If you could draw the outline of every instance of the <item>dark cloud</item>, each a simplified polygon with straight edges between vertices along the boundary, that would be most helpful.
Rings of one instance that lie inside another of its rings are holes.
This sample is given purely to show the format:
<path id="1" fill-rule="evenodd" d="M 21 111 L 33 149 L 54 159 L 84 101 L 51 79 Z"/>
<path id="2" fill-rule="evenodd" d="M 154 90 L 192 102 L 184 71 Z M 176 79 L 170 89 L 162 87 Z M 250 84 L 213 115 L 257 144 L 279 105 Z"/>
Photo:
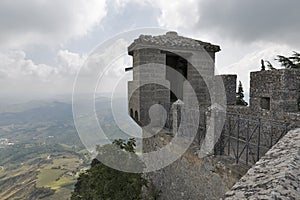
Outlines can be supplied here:
<path id="1" fill-rule="evenodd" d="M 199 7 L 200 18 L 195 28 L 200 30 L 211 31 L 223 37 L 225 36 L 231 39 L 247 42 L 256 41 L 265 41 L 279 43 L 287 43 L 294 46 L 300 45 L 300 39 L 299 35 L 300 31 L 300 20 L 299 22 L 300 14 L 299 10 L 300 8 L 300 0 L 290 0 L 286 1 L 280 0 L 253 0 L 249 1 L 233 0 L 226 0 L 224 1 L 214 0 L 200 2 Z"/>

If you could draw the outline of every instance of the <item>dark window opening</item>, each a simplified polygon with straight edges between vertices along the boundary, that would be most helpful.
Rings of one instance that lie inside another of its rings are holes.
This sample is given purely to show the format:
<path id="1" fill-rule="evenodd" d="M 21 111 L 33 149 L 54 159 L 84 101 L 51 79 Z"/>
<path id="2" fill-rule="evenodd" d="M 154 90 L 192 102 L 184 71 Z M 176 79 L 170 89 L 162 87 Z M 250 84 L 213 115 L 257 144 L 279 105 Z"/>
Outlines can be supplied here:
<path id="1" fill-rule="evenodd" d="M 138 112 L 136 110 L 135 112 L 135 117 L 134 115 L 135 120 L 139 120 L 138 116 Z"/>
<path id="2" fill-rule="evenodd" d="M 166 79 L 170 81 L 170 102 L 172 103 L 179 99 L 183 100 L 183 84 L 185 80 L 187 77 L 187 60 L 177 55 L 173 54 L 167 54 L 166 57 L 166 65 L 168 66 L 166 70 Z"/>
<path id="3" fill-rule="evenodd" d="M 133 109 L 130 109 L 130 115 L 133 119 Z"/>
<path id="4" fill-rule="evenodd" d="M 300 111 L 300 86 L 299 84 L 298 95 L 297 105 L 298 107 L 298 111 Z"/>
<path id="5" fill-rule="evenodd" d="M 269 110 L 270 110 L 270 98 L 268 97 L 262 97 L 260 103 L 262 105 L 260 105 L 262 109 Z"/>

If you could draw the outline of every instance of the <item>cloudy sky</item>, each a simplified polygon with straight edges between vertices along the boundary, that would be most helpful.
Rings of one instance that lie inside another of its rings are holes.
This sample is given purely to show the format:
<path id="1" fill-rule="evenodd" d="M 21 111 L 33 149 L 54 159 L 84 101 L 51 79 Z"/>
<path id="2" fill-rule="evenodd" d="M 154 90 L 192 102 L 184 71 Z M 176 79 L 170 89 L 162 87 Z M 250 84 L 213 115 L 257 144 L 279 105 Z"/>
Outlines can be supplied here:
<path id="1" fill-rule="evenodd" d="M 0 0 L 0 83 L 1 97 L 16 96 L 25 96 L 34 98 L 68 93 L 72 93 L 73 84 L 78 71 L 95 47 L 118 33 L 144 27 L 156 27 L 176 31 L 181 35 L 187 36 L 220 45 L 222 50 L 217 56 L 216 65 L 219 73 L 237 73 L 247 92 L 249 79 L 248 72 L 254 70 L 260 70 L 260 59 L 271 60 L 276 67 L 274 57 L 279 54 L 290 56 L 293 50 L 300 51 L 300 32 L 299 13 L 300 0 L 290 0 L 286 1 L 278 0 L 253 0 L 249 1 L 231 0 L 218 1 L 214 0 L 101 0 L 32 0 Z M 127 55 L 123 60 L 114 62 L 120 67 L 108 73 L 107 83 L 100 83 L 109 85 L 123 76 L 124 65 L 129 65 Z M 149 33 L 141 31 L 140 35 Z M 108 81 L 111 75 L 111 82 Z"/>

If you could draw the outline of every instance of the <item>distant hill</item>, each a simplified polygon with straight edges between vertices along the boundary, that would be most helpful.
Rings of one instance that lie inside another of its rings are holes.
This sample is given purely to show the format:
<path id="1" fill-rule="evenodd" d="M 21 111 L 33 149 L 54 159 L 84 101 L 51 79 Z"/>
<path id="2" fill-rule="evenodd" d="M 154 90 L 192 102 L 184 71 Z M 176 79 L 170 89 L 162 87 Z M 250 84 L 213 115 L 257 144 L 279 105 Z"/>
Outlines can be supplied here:
<path id="1" fill-rule="evenodd" d="M 72 103 L 67 101 L 40 100 L 38 101 L 32 101 L 21 104 L 14 104 L 18 107 L 14 110 L 12 104 L 10 108 L 6 108 L 11 112 L 0 112 L 0 126 L 15 125 L 26 125 L 31 124 L 31 125 L 43 123 L 53 123 L 57 125 L 57 127 L 62 125 L 67 124 L 73 127 L 74 131 L 76 131 L 74 125 L 72 109 Z M 123 98 L 117 98 L 113 100 L 113 111 L 111 105 L 112 103 L 110 99 L 105 97 L 97 97 L 95 102 L 96 112 L 100 123 L 103 130 L 107 133 L 109 138 L 117 139 L 127 137 L 126 135 L 122 134 L 122 130 L 120 130 L 119 126 L 125 127 L 126 130 L 136 130 L 131 128 L 137 125 L 131 120 L 132 119 L 128 116 L 127 105 L 127 99 Z M 87 116 L 86 122 L 90 122 L 89 118 L 94 116 Z M 116 119 L 118 124 L 115 123 Z"/>
<path id="2" fill-rule="evenodd" d="M 3 144 L 0 148 L 0 199 L 35 199 L 42 198 L 47 200 L 58 199 L 68 199 L 73 188 L 76 177 L 80 170 L 87 167 L 90 162 L 87 152 L 80 139 L 73 121 L 72 104 L 70 98 L 36 100 L 23 103 L 13 103 L 3 106 L 0 112 L 0 138 L 5 140 L 14 145 L 9 145 Z M 114 139 L 126 138 L 130 137 L 123 133 L 119 126 L 124 127 L 131 131 L 135 130 L 131 126 L 137 125 L 131 120 L 127 113 L 127 100 L 124 98 L 118 98 L 113 101 L 114 109 L 112 114 L 111 105 L 112 103 L 110 99 L 105 97 L 97 97 L 95 107 L 100 124 L 106 135 L 110 140 L 99 138 L 100 144 L 108 143 Z M 84 116 L 87 125 L 86 133 L 88 134 L 92 128 L 88 124 L 92 116 Z M 117 118 L 118 124 L 114 123 Z"/>
<path id="3" fill-rule="evenodd" d="M 5 125 L 25 123 L 30 123 L 46 121 L 68 121 L 73 119 L 72 108 L 72 104 L 68 102 L 45 100 L 37 100 L 24 103 L 10 105 L 0 111 L 0 125 Z M 96 99 L 97 110 L 101 111 L 106 110 L 110 107 L 110 102 L 108 98 L 102 97 Z M 109 114 L 103 112 L 100 114 Z"/>
<path id="4" fill-rule="evenodd" d="M 67 121 L 72 119 L 72 108 L 71 104 L 69 104 L 61 102 L 53 102 L 46 104 L 47 103 L 41 104 L 40 105 L 42 106 L 38 107 L 38 106 L 31 109 L 27 107 L 25 111 L 17 112 L 8 112 L 0 113 L 0 125 L 3 126 L 3 125 L 31 123 L 37 122 L 48 121 Z M 24 104 L 25 108 L 29 104 Z"/>

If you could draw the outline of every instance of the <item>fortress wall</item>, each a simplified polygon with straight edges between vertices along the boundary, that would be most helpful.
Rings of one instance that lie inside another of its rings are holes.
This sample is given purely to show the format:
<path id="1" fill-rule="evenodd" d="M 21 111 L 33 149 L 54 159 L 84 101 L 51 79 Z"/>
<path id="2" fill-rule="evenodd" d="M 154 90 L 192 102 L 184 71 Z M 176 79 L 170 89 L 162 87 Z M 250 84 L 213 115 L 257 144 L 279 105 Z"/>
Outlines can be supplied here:
<path id="1" fill-rule="evenodd" d="M 216 78 L 221 77 L 222 81 L 223 79 L 224 89 L 225 89 L 227 105 L 236 105 L 236 87 L 237 75 L 217 75 Z M 225 98 L 220 96 L 216 95 L 217 98 Z M 220 88 L 215 88 L 216 93 Z"/>
<path id="2" fill-rule="evenodd" d="M 251 109 L 256 111 L 260 111 L 264 100 L 268 99 L 269 108 L 267 110 L 274 112 L 298 112 L 300 107 L 296 104 L 299 98 L 300 90 L 300 71 L 296 69 L 279 69 L 277 70 L 272 70 L 253 72 L 250 73 L 250 105 Z"/>
<path id="3" fill-rule="evenodd" d="M 300 128 L 292 131 L 287 134 L 274 146 L 249 170 L 245 176 L 232 187 L 230 191 L 226 193 L 226 199 L 230 200 L 236 199 L 240 200 L 241 199 L 300 199 Z"/>
<path id="4" fill-rule="evenodd" d="M 227 113 L 226 122 L 223 128 L 222 136 L 215 149 L 215 153 L 219 155 L 230 155 L 231 157 L 235 157 L 235 151 L 227 148 L 231 147 L 238 148 L 241 153 L 240 162 L 248 162 L 251 166 L 251 164 L 255 164 L 258 159 L 265 155 L 265 154 L 272 146 L 276 144 L 279 139 L 285 135 L 288 131 L 300 126 L 300 113 L 273 112 L 259 109 L 261 110 L 255 111 L 250 108 L 252 107 L 236 106 L 227 106 Z M 247 142 L 247 138 L 251 138 L 249 140 L 250 144 L 249 149 L 243 150 Z M 228 138 L 230 134 L 233 138 L 230 141 L 229 145 Z M 240 139 L 238 145 L 236 137 Z M 257 144 L 259 144 L 259 150 L 257 150 Z"/>
<path id="5" fill-rule="evenodd" d="M 258 118 L 275 121 L 285 122 L 289 124 L 290 128 L 300 127 L 300 112 L 273 112 L 265 110 L 259 109 L 261 110 L 254 110 L 250 107 L 244 106 L 227 106 L 227 112 L 230 113 L 242 116 L 243 117 L 255 118 L 257 119 Z"/>

